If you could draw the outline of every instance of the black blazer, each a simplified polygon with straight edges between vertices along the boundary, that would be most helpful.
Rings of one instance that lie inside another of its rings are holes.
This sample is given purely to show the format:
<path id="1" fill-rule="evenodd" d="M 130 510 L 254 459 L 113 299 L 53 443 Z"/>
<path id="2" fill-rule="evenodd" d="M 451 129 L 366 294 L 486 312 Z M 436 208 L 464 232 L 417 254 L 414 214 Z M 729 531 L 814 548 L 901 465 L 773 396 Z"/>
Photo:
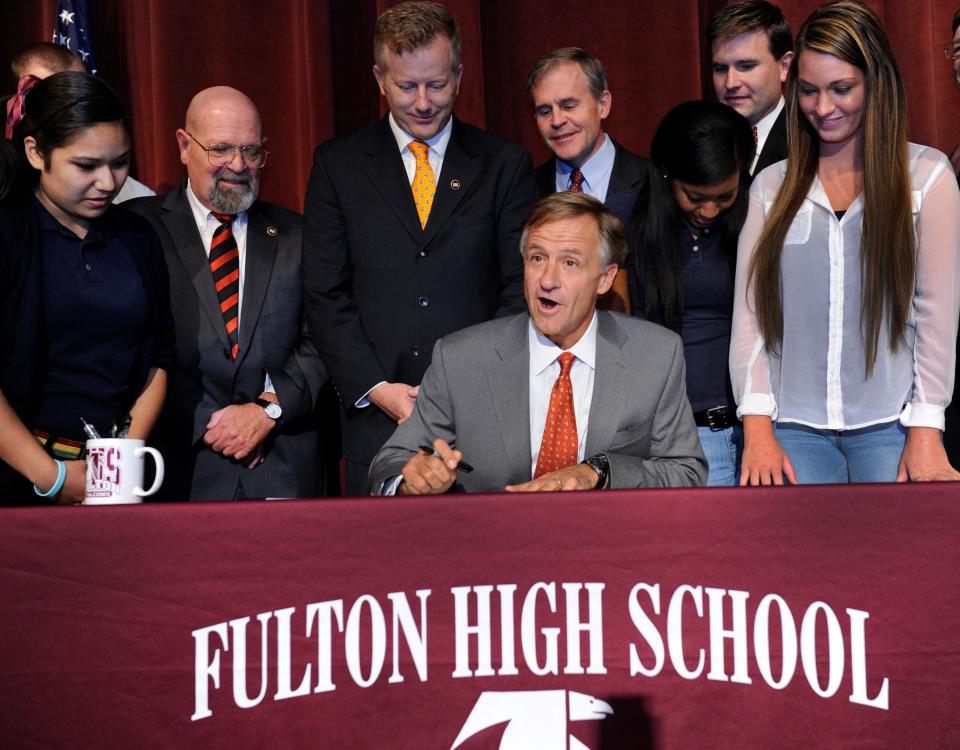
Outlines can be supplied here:
<path id="1" fill-rule="evenodd" d="M 327 373 L 306 331 L 300 283 L 301 216 L 280 207 L 259 201 L 249 209 L 237 360 L 228 358 L 229 345 L 206 254 L 186 194 L 186 183 L 167 195 L 136 199 L 123 204 L 148 219 L 160 237 L 169 270 L 177 343 L 177 363 L 156 437 L 166 451 L 168 477 L 161 491 L 169 499 L 231 499 L 241 481 L 244 494 L 251 497 L 313 497 L 322 490 L 322 480 L 318 467 L 319 436 L 312 415 Z M 266 460 L 253 471 L 208 449 L 202 441 L 211 413 L 227 405 L 253 402 L 260 394 L 268 372 L 283 410 L 283 418 L 268 439 Z"/>
<path id="2" fill-rule="evenodd" d="M 454 119 L 452 133 L 437 180 L 437 192 L 426 229 L 421 228 L 398 146 L 386 117 L 352 135 L 328 141 L 316 149 L 305 202 L 303 266 L 305 299 L 311 331 L 345 406 L 343 451 L 347 460 L 367 464 L 397 425 L 376 407 L 354 408 L 354 403 L 381 381 L 418 385 L 429 363 L 435 341 L 448 333 L 502 314 L 524 310 L 519 232 L 535 197 L 531 160 L 526 149 Z"/>
<path id="3" fill-rule="evenodd" d="M 753 173 L 754 177 L 760 173 L 763 169 L 788 157 L 786 118 L 787 110 L 785 106 L 777 118 L 765 142 Z"/>
<path id="4" fill-rule="evenodd" d="M 616 151 L 613 167 L 604 205 L 614 213 L 625 225 L 629 226 L 630 217 L 639 194 L 646 181 L 648 170 L 648 160 L 624 148 L 611 139 Z M 554 158 L 540 165 L 536 170 L 536 181 L 539 198 L 556 192 L 556 167 Z"/>

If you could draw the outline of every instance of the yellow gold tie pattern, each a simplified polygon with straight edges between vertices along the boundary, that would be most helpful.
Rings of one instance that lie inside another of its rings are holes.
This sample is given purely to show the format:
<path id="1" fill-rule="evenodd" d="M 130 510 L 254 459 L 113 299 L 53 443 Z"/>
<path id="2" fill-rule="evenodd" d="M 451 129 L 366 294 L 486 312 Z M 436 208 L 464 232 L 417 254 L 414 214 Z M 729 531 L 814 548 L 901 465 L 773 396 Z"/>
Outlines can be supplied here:
<path id="1" fill-rule="evenodd" d="M 533 478 L 576 464 L 578 456 L 578 436 L 570 371 L 576 356 L 568 352 L 564 352 L 557 358 L 561 366 L 561 371 L 552 389 L 541 445 Z"/>
<path id="2" fill-rule="evenodd" d="M 435 196 L 436 190 L 436 181 L 434 173 L 428 159 L 428 145 L 421 141 L 413 141 L 407 146 L 416 158 L 416 170 L 411 188 L 422 229 L 426 226 Z"/>

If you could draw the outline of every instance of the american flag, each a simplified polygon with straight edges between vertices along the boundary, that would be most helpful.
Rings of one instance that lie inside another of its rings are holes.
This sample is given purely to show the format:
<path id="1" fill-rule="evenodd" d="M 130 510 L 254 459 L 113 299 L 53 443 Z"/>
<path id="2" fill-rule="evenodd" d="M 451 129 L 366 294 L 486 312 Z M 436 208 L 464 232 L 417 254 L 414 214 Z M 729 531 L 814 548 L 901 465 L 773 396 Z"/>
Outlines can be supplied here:
<path id="1" fill-rule="evenodd" d="M 66 47 L 79 56 L 90 73 L 96 75 L 97 71 L 92 49 L 92 38 L 90 30 L 88 0 L 59 0 L 58 13 L 53 34 L 52 42 Z"/>

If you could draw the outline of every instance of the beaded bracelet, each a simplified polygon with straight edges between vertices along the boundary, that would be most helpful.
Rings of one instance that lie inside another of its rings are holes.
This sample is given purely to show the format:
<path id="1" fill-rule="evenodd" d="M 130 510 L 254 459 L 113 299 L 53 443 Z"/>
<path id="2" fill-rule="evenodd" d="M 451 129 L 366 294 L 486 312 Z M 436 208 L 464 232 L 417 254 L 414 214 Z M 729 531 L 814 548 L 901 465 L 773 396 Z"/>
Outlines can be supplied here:
<path id="1" fill-rule="evenodd" d="M 57 465 L 58 472 L 56 481 L 48 491 L 42 492 L 35 484 L 33 487 L 35 493 L 41 497 L 49 497 L 55 495 L 62 487 L 66 478 L 66 467 L 64 462 L 60 460 L 54 459 L 54 460 Z"/>

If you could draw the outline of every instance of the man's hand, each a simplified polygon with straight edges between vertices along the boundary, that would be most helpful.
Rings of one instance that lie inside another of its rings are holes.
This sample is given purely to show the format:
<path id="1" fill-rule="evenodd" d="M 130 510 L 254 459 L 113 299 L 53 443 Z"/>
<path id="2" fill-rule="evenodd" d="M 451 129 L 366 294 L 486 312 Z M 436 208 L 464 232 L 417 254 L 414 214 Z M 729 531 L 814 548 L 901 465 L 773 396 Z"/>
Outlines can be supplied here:
<path id="1" fill-rule="evenodd" d="M 213 413 L 207 425 L 207 431 L 204 436 L 204 441 L 212 450 L 241 461 L 251 454 L 266 438 L 275 425 L 274 420 L 268 417 L 263 408 L 255 403 L 227 406 Z"/>
<path id="2" fill-rule="evenodd" d="M 598 474 L 593 468 L 586 464 L 575 464 L 543 475 L 540 477 L 518 485 L 509 485 L 504 488 L 508 492 L 533 492 L 581 490 L 595 489 L 599 478 Z"/>
<path id="3" fill-rule="evenodd" d="M 953 481 L 960 480 L 960 474 L 950 464 L 943 446 L 940 430 L 934 428 L 912 427 L 908 429 L 906 441 L 899 464 L 896 482 L 913 481 Z"/>
<path id="4" fill-rule="evenodd" d="M 457 476 L 457 467 L 462 457 L 462 453 L 452 449 L 444 440 L 437 438 L 433 443 L 433 448 L 438 455 L 432 455 L 421 451 L 411 457 L 402 470 L 402 479 L 397 490 L 398 494 L 409 495 L 432 494 L 443 494 L 455 483 Z"/>
<path id="5" fill-rule="evenodd" d="M 408 419 L 412 412 L 419 390 L 419 386 L 414 387 L 403 383 L 382 383 L 373 389 L 367 396 L 368 400 L 383 411 L 399 424 Z"/>
<path id="6" fill-rule="evenodd" d="M 85 494 L 86 472 L 86 462 L 81 460 L 68 460 L 64 462 L 66 469 L 66 476 L 63 486 L 56 496 L 57 504 L 79 504 L 83 502 Z"/>

